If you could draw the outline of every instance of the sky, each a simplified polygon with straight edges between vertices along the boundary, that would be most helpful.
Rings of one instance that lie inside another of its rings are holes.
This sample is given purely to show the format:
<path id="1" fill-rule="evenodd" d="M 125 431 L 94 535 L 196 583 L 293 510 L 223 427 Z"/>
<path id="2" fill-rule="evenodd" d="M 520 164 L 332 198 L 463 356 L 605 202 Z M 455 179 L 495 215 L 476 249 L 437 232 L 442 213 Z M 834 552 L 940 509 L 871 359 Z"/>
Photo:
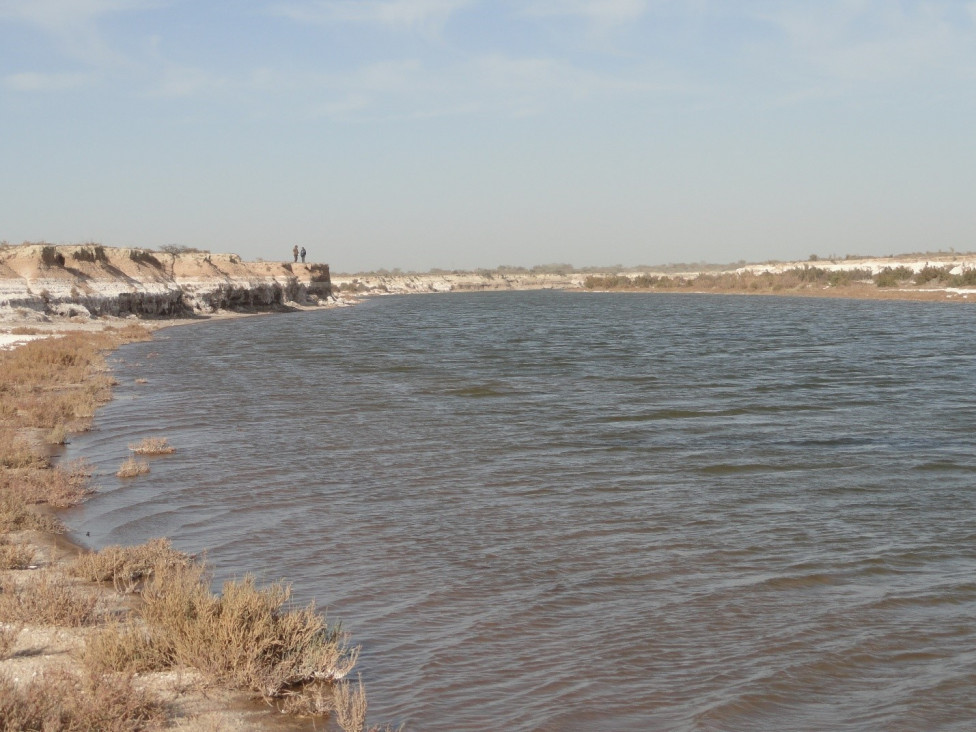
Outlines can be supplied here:
<path id="1" fill-rule="evenodd" d="M 458 269 L 562 263 L 585 266 L 748 261 L 976 248 L 976 0 L 0 0 L 0 241 L 97 242 L 111 246 L 187 246 L 267 260 L 287 259 L 296 243 L 336 271 Z"/>

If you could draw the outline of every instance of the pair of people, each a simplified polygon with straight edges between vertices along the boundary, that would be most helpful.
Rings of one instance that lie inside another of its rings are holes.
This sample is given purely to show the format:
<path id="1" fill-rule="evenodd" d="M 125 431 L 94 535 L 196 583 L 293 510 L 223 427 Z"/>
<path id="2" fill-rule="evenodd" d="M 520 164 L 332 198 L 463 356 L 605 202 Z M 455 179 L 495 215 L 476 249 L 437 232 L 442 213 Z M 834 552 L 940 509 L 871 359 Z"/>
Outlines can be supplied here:
<path id="1" fill-rule="evenodd" d="M 305 263 L 306 255 L 306 249 L 303 247 L 299 250 L 298 244 L 293 247 L 293 252 L 294 260 L 297 264 L 300 255 L 302 263 Z"/>

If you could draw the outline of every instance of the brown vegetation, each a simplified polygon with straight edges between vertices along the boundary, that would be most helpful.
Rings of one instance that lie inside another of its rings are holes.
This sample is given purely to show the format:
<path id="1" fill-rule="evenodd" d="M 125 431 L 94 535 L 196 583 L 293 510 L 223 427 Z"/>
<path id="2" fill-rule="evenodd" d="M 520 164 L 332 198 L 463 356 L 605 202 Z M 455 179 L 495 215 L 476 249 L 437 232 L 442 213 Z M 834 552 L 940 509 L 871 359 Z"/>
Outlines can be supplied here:
<path id="1" fill-rule="evenodd" d="M 151 437 L 144 439 L 138 443 L 128 444 L 128 449 L 138 454 L 147 455 L 160 455 L 175 453 L 175 448 L 169 444 L 167 438 L 163 437 Z"/>
<path id="2" fill-rule="evenodd" d="M 194 668 L 210 682 L 248 691 L 268 699 L 287 696 L 286 710 L 323 714 L 339 708 L 324 700 L 356 663 L 359 648 L 350 648 L 339 626 L 329 627 L 313 606 L 289 608 L 290 588 L 278 583 L 259 589 L 252 578 L 226 582 L 220 595 L 210 592 L 210 577 L 204 565 L 171 548 L 166 540 L 157 540 L 137 548 L 110 547 L 98 553 L 80 558 L 74 567 L 77 575 L 113 584 L 118 588 L 140 592 L 141 602 L 125 623 L 114 623 L 87 637 L 85 661 L 91 672 L 142 673 L 177 668 Z M 326 682 L 325 687 L 310 682 Z"/>
<path id="3" fill-rule="evenodd" d="M 916 273 L 907 266 L 886 267 L 876 274 L 867 268 L 836 270 L 810 265 L 791 267 L 779 273 L 743 271 L 739 272 L 701 273 L 694 276 L 660 276 L 647 274 L 629 275 L 616 273 L 587 276 L 582 284 L 589 290 L 623 290 L 628 291 L 663 290 L 762 293 L 801 293 L 805 291 L 838 288 L 851 292 L 863 292 L 865 287 L 910 289 L 935 283 L 943 287 L 960 287 L 976 285 L 976 270 L 965 270 L 960 274 L 952 275 L 948 266 L 927 266 Z"/>
<path id="4" fill-rule="evenodd" d="M 128 732 L 156 727 L 165 720 L 165 705 L 151 694 L 136 687 L 131 676 L 112 674 L 92 674 L 79 676 L 60 670 L 41 675 L 22 686 L 16 685 L 9 679 L 0 676 L 0 730 L 98 730 L 106 732 Z"/>
<path id="5" fill-rule="evenodd" d="M 87 626 L 95 622 L 97 598 L 91 592 L 84 592 L 55 570 L 47 569 L 34 572 L 30 582 L 19 582 L 5 581 L 0 587 L 0 622 L 12 622 L 71 627 Z"/>
<path id="6" fill-rule="evenodd" d="M 28 544 L 12 541 L 5 536 L 0 535 L 0 570 L 21 570 L 26 569 L 32 564 L 36 552 L 33 547 Z"/>
<path id="7" fill-rule="evenodd" d="M 151 471 L 147 462 L 138 460 L 134 457 L 130 455 L 121 465 L 116 473 L 117 477 L 124 478 L 129 478 L 147 474 Z"/>

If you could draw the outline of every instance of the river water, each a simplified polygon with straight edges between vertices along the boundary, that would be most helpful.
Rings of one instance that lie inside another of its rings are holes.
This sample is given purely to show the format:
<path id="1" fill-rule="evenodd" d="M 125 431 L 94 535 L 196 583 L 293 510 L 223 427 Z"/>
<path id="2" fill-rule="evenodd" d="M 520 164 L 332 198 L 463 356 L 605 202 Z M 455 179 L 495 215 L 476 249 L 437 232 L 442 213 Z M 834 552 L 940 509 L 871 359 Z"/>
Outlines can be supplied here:
<path id="1" fill-rule="evenodd" d="M 169 535 L 179 549 L 206 553 L 220 579 L 252 572 L 264 580 L 289 579 L 300 602 L 315 600 L 364 647 L 359 666 L 369 696 L 371 723 L 407 723 L 407 730 L 970 730 L 976 719 L 976 351 L 972 309 L 958 305 L 786 298 L 537 292 L 401 296 L 372 299 L 352 308 L 259 317 L 169 329 L 115 353 L 116 397 L 68 451 L 94 461 L 101 493 L 66 516 L 76 535 L 96 547 Z M 129 441 L 164 435 L 179 451 L 152 461 L 150 475 L 125 481 L 113 477 Z"/>

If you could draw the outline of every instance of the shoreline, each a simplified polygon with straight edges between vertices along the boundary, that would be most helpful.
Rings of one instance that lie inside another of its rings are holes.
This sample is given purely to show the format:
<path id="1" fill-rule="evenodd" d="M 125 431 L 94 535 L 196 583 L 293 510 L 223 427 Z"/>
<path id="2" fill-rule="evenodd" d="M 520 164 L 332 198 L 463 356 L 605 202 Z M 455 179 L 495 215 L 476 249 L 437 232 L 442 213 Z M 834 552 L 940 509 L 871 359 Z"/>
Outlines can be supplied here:
<path id="1" fill-rule="evenodd" d="M 101 620 L 83 627 L 69 627 L 0 618 L 0 634 L 14 631 L 13 646 L 0 650 L 0 679 L 10 679 L 15 686 L 50 677 L 56 678 L 66 673 L 83 679 L 86 641 L 112 617 L 130 614 L 133 600 L 106 585 L 71 576 L 71 567 L 80 558 L 96 552 L 59 519 L 62 511 L 54 503 L 42 501 L 31 508 L 37 516 L 47 516 L 53 528 L 17 530 L 0 529 L 0 542 L 31 553 L 30 566 L 0 568 L 0 598 L 16 586 L 17 592 L 30 591 L 31 585 L 48 581 L 43 578 L 55 573 L 77 594 L 94 598 Z M 213 684 L 189 667 L 175 670 L 134 675 L 135 685 L 165 702 L 168 728 L 174 724 L 184 730 L 240 729 L 273 731 L 306 729 L 313 723 L 296 716 L 279 714 L 276 706 L 256 698 L 251 692 Z M 133 325 L 132 318 L 101 318 L 96 321 L 46 323 L 43 332 L 33 333 L 28 342 L 65 338 L 73 333 L 100 335 Z M 271 314 L 315 310 L 338 305 L 292 306 L 285 310 L 250 312 L 221 312 L 202 317 L 138 320 L 136 325 L 151 334 L 167 328 Z M 9 421 L 0 424 L 8 438 L 25 440 L 47 456 L 40 470 L 57 471 L 70 466 L 58 449 L 48 450 L 34 427 L 11 428 Z M 126 343 L 120 340 L 101 352 L 102 364 L 91 375 L 115 380 L 103 359 Z M 9 331 L 0 342 L 0 354 L 18 348 Z M 89 419 L 69 429 L 67 436 L 89 430 L 94 411 Z M 1 466 L 4 492 L 13 484 L 5 463 Z M 115 397 L 110 391 L 96 406 L 95 411 Z M 322 724 L 330 725 L 328 715 Z M 92 491 L 86 484 L 84 492 Z"/>

